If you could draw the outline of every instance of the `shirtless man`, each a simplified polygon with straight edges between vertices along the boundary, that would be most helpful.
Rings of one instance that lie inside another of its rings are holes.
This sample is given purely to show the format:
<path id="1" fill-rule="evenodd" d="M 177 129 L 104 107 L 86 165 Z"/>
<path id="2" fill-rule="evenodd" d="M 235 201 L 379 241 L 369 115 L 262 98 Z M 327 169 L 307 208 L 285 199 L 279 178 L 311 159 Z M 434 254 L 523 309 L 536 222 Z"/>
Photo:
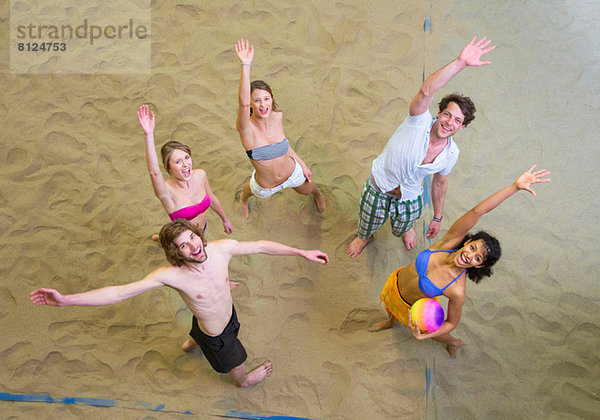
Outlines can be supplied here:
<path id="1" fill-rule="evenodd" d="M 490 61 L 482 61 L 480 57 L 496 48 L 488 45 L 492 42 L 483 38 L 477 41 L 475 36 L 457 58 L 431 75 L 424 83 L 410 104 L 408 117 L 397 129 L 386 145 L 382 153 L 373 162 L 371 175 L 365 184 L 360 203 L 357 237 L 348 245 L 348 256 L 356 258 L 373 237 L 374 233 L 390 218 L 393 236 L 402 236 L 406 249 L 410 250 L 416 246 L 417 236 L 412 226 L 422 213 L 423 201 L 421 184 L 424 177 L 433 174 L 432 189 L 432 199 L 434 214 L 426 235 L 428 239 L 434 238 L 440 230 L 447 185 L 447 177 L 458 158 L 459 150 L 451 137 L 474 120 L 475 107 L 470 98 L 455 94 L 445 96 L 439 104 L 439 112 L 434 120 L 429 110 L 435 94 L 455 75 L 466 67 L 487 65 Z"/>
<path id="2" fill-rule="evenodd" d="M 42 288 L 31 292 L 31 300 L 37 305 L 65 306 L 70 305 L 100 306 L 113 304 L 162 286 L 168 286 L 176 290 L 193 314 L 191 337 L 182 345 L 183 351 L 189 351 L 199 345 L 213 369 L 220 373 L 228 373 L 240 387 L 246 387 L 260 382 L 271 374 L 272 366 L 268 361 L 247 374 L 245 365 L 246 351 L 237 337 L 240 326 L 233 305 L 228 276 L 228 265 L 232 256 L 260 253 L 274 255 L 299 255 L 310 261 L 327 264 L 328 256 L 319 250 L 303 250 L 270 241 L 239 242 L 235 240 L 226 239 L 205 243 L 199 228 L 182 218 L 164 225 L 160 233 L 160 242 L 171 265 L 157 269 L 139 281 L 119 286 L 112 286 L 76 294 L 64 295 L 53 289 Z"/>

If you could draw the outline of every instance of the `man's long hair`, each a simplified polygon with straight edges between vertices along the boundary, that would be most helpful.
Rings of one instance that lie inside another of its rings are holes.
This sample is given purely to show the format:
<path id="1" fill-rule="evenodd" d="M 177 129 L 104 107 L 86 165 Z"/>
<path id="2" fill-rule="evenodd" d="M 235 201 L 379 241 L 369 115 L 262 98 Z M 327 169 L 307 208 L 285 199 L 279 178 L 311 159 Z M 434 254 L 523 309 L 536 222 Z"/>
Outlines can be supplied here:
<path id="1" fill-rule="evenodd" d="M 199 227 L 185 219 L 178 219 L 163 226 L 159 234 L 160 243 L 165 253 L 167 259 L 172 265 L 177 266 L 183 265 L 185 261 L 180 255 L 178 247 L 175 245 L 174 240 L 182 233 L 188 230 L 191 231 L 200 237 L 204 246 L 207 244 L 203 234 Z"/>

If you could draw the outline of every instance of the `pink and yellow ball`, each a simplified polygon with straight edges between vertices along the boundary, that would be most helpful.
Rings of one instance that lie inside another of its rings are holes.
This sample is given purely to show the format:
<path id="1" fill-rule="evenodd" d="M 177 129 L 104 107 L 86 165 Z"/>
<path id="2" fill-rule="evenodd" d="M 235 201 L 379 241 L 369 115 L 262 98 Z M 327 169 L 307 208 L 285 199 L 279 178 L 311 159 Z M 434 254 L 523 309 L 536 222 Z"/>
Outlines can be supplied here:
<path id="1" fill-rule="evenodd" d="M 411 318 L 413 322 L 416 320 L 421 331 L 428 332 L 433 332 L 440 328 L 441 324 L 443 323 L 445 314 L 443 309 L 439 302 L 431 298 L 423 298 L 416 301 L 411 308 Z"/>

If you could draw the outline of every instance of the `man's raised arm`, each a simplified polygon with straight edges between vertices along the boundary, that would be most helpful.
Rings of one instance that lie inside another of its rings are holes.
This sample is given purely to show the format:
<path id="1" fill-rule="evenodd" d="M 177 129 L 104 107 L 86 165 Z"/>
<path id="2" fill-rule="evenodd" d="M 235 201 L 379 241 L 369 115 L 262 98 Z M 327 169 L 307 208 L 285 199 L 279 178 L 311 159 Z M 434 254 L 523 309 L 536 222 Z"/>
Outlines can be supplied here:
<path id="1" fill-rule="evenodd" d="M 310 261 L 323 264 L 327 264 L 329 261 L 328 255 L 319 250 L 305 250 L 292 247 L 277 242 L 262 240 L 258 241 L 244 242 L 238 242 L 232 247 L 230 251 L 232 255 L 243 255 L 259 253 L 273 255 L 285 255 L 300 256 L 305 258 Z"/>
<path id="2" fill-rule="evenodd" d="M 91 290 L 87 292 L 67 295 L 63 295 L 55 289 L 44 288 L 38 289 L 30 293 L 30 299 L 35 305 L 66 306 L 74 305 L 87 306 L 100 306 L 113 304 L 138 295 L 161 286 L 166 285 L 165 281 L 168 277 L 167 273 L 170 267 L 164 267 L 153 272 L 140 281 L 118 286 L 112 286 Z"/>
<path id="3" fill-rule="evenodd" d="M 466 67 L 471 66 L 480 66 L 489 64 L 489 61 L 482 61 L 480 57 L 496 48 L 493 46 L 487 47 L 492 42 L 484 37 L 477 42 L 474 36 L 471 41 L 461 52 L 457 58 L 428 77 L 421 87 L 419 91 L 412 101 L 409 108 L 409 112 L 411 116 L 423 114 L 432 104 L 435 93 L 439 90 L 455 75 Z"/>

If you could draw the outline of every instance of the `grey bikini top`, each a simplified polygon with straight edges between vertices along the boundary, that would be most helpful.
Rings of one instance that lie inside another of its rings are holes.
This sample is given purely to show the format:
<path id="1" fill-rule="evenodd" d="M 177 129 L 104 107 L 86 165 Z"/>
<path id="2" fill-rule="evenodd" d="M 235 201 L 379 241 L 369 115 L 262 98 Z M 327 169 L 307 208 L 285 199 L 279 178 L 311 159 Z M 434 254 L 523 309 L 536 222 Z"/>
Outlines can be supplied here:
<path id="1" fill-rule="evenodd" d="M 274 144 L 270 144 L 262 146 L 246 151 L 249 158 L 254 160 L 261 161 L 273 159 L 282 156 L 287 153 L 289 147 L 289 143 L 287 138 L 285 138 L 279 142 Z"/>

